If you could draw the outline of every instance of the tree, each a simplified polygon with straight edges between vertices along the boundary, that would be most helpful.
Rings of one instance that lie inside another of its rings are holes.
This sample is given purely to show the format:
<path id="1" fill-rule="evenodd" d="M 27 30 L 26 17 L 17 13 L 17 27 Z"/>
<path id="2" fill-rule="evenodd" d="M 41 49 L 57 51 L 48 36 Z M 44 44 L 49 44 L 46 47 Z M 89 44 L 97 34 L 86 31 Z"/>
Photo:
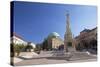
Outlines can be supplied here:
<path id="1" fill-rule="evenodd" d="M 31 49 L 33 49 L 33 46 L 29 44 L 28 45 L 27 44 L 25 48 L 26 52 L 28 49 L 30 53 Z"/>
<path id="2" fill-rule="evenodd" d="M 26 47 L 22 44 L 17 44 L 11 43 L 10 46 L 10 50 L 11 54 L 10 52 L 11 60 L 10 64 L 13 65 L 14 65 L 14 57 L 17 52 L 17 55 L 18 57 L 20 53 L 23 49 L 24 48 Z"/>
<path id="3" fill-rule="evenodd" d="M 48 42 L 46 37 L 42 43 L 42 47 L 41 45 L 42 50 L 47 50 Z"/>
<path id="4" fill-rule="evenodd" d="M 41 50 L 42 45 L 38 43 L 37 45 L 36 43 L 36 49 L 35 47 L 34 51 L 39 54 Z"/>
<path id="5" fill-rule="evenodd" d="M 24 48 L 26 47 L 22 44 L 13 44 L 14 48 L 13 46 L 14 51 L 14 55 L 16 52 L 18 57 L 19 55 L 23 48 Z"/>

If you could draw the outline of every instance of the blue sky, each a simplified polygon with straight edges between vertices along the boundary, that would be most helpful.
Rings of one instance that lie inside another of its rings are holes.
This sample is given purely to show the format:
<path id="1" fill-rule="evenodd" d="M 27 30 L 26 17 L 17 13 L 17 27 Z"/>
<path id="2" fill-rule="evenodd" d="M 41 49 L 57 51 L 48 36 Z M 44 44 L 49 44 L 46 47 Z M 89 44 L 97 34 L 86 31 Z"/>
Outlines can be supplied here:
<path id="1" fill-rule="evenodd" d="M 48 36 L 48 34 L 49 34 L 53 32 L 57 32 L 63 40 L 64 36 L 66 29 L 65 30 L 66 26 L 66 15 L 67 11 L 69 12 L 70 16 L 70 23 L 72 34 L 75 36 L 79 35 L 80 32 L 86 28 L 89 29 L 95 28 L 97 25 L 97 7 L 95 6 L 89 6 L 77 5 L 61 4 L 54 4 L 42 3 L 26 2 L 21 2 L 15 1 L 17 2 L 14 2 L 14 31 L 15 32 L 27 41 L 30 41 L 36 43 L 41 43 L 44 39 L 44 38 Z"/>

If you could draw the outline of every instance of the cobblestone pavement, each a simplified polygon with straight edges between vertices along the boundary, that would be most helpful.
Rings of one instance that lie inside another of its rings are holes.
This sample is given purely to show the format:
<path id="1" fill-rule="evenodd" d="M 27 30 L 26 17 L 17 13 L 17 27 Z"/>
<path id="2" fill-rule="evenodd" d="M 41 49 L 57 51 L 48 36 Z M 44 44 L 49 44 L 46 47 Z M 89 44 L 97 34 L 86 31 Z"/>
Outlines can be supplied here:
<path id="1" fill-rule="evenodd" d="M 84 53 L 78 52 L 80 53 L 76 52 L 78 53 L 72 53 L 73 55 L 69 60 L 68 57 L 64 56 L 49 56 L 50 53 L 52 54 L 52 52 L 42 52 L 43 53 L 39 55 L 42 57 L 32 58 L 28 59 L 22 58 L 20 58 L 24 60 L 23 61 L 16 63 L 15 62 L 15 66 L 19 66 L 28 65 L 35 65 L 48 64 L 53 64 L 66 63 L 80 62 L 88 62 L 93 61 L 97 61 L 97 56 L 91 55 L 86 54 L 88 53 Z M 44 54 L 49 54 L 47 56 Z M 45 55 L 44 57 L 42 56 Z"/>

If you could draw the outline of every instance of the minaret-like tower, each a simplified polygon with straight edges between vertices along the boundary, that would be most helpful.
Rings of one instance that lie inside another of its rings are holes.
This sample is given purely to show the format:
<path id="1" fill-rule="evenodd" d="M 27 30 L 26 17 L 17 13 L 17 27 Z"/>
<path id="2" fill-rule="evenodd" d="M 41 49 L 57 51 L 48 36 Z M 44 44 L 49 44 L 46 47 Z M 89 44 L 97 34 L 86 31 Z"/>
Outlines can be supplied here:
<path id="1" fill-rule="evenodd" d="M 70 51 L 67 49 L 70 47 L 72 47 L 72 42 L 73 42 L 71 30 L 70 25 L 70 18 L 68 13 L 66 16 L 67 17 L 66 20 L 67 18 L 66 23 L 66 31 L 64 37 L 64 49 L 66 52 Z"/>

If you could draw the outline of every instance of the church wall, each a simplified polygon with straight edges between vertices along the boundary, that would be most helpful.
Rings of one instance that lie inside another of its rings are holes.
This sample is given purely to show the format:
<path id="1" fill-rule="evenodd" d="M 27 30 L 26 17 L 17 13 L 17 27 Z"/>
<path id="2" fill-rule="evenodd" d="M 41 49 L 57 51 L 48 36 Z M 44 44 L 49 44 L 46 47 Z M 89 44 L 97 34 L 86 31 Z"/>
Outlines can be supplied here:
<path id="1" fill-rule="evenodd" d="M 63 44 L 63 41 L 58 38 L 52 38 L 52 48 L 57 48 L 57 50 L 59 46 Z"/>

